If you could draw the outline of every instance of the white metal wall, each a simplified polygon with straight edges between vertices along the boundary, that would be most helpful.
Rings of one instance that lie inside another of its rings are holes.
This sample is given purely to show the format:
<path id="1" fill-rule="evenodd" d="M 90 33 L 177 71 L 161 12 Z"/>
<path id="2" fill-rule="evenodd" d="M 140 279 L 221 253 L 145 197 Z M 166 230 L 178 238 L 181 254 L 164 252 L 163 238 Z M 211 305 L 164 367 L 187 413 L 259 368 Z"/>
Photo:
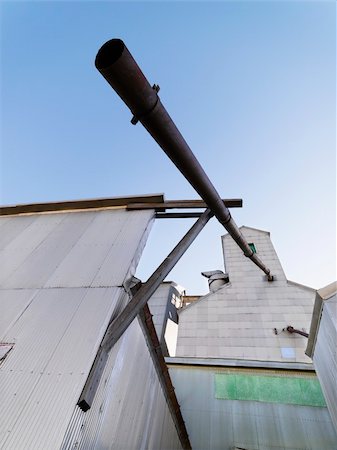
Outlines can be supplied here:
<path id="1" fill-rule="evenodd" d="M 325 399 L 337 433 L 337 298 L 336 294 L 332 297 L 323 301 L 323 309 L 316 341 L 313 358 L 314 365 L 321 384 Z"/>
<path id="2" fill-rule="evenodd" d="M 109 431 L 124 432 L 143 426 L 139 406 L 143 402 L 154 409 L 151 420 L 160 420 L 160 414 L 165 415 L 157 436 L 154 431 L 149 432 L 149 442 L 172 442 L 176 438 L 165 402 L 160 394 L 151 360 L 137 323 L 131 328 L 139 330 L 137 337 L 131 329 L 111 353 L 105 376 L 109 381 L 110 391 L 103 382 L 98 410 L 94 408 L 89 414 L 78 410 L 76 404 L 85 383 L 100 343 L 109 321 L 127 300 L 123 284 L 134 272 L 147 238 L 153 216 L 153 211 L 126 212 L 125 209 L 20 215 L 0 218 L 0 342 L 13 343 L 14 347 L 0 365 L 0 395 L 1 401 L 0 448 L 18 450 L 59 449 L 66 433 L 73 436 L 80 421 L 85 420 L 86 428 L 81 430 L 85 439 L 82 448 L 89 448 L 85 442 L 95 442 L 95 448 L 118 448 L 119 438 Z M 117 402 L 113 386 L 125 383 L 127 378 L 130 382 L 131 397 L 124 389 L 124 397 Z M 145 383 L 147 375 L 152 375 L 153 394 L 147 381 L 146 389 L 136 384 L 138 391 L 132 391 L 134 379 Z M 125 411 L 136 398 L 139 416 L 125 416 Z M 124 425 L 109 422 L 118 419 L 118 407 Z M 117 354 L 120 370 L 113 366 Z M 101 414 L 102 400 L 108 413 Z M 167 438 L 168 431 L 173 435 Z"/>
<path id="3" fill-rule="evenodd" d="M 131 268 L 135 266 L 141 252 L 137 251 L 140 244 L 146 245 L 144 239 L 149 230 L 149 222 L 153 215 L 152 211 L 127 212 L 123 209 L 115 210 L 78 212 L 66 213 L 37 214 L 26 216 L 12 216 L 11 219 L 0 217 L 0 222 L 6 220 L 1 228 L 0 241 L 0 265 L 2 269 L 0 275 L 1 289 L 19 289 L 47 288 L 121 286 Z"/>
<path id="4" fill-rule="evenodd" d="M 151 313 L 153 316 L 153 322 L 155 326 L 156 331 L 159 338 L 160 339 L 164 330 L 163 331 L 166 309 L 167 311 L 167 304 L 169 300 L 169 294 L 171 287 L 171 283 L 162 283 L 150 299 L 148 303 Z"/>
<path id="5" fill-rule="evenodd" d="M 214 374 L 219 372 L 219 368 L 215 369 L 210 367 L 189 367 L 169 366 L 170 372 L 182 413 L 191 442 L 193 450 L 231 450 L 235 447 L 252 450 L 337 450 L 337 436 L 334 430 L 327 408 L 271 403 L 252 401 L 224 400 L 215 398 L 215 387 Z"/>
<path id="6" fill-rule="evenodd" d="M 123 291 L 119 288 L 66 289 L 43 289 L 38 291 L 30 304 L 4 336 L 4 341 L 16 343 L 13 349 L 0 367 L 0 383 L 2 412 L 0 441 L 2 449 L 58 449 L 73 411 L 74 406 L 77 402 L 95 356 L 99 343 L 103 336 L 109 320 L 117 306 L 119 298 Z"/>
<path id="7" fill-rule="evenodd" d="M 62 446 L 62 450 L 79 449 L 123 449 L 127 450 L 132 449 L 139 450 L 178 449 L 182 448 L 173 422 L 147 348 L 139 324 L 136 319 L 112 350 L 92 406 L 90 410 L 84 413 L 77 407 L 74 409 L 72 421 Z"/>
<path id="8" fill-rule="evenodd" d="M 307 339 L 297 334 L 292 334 L 282 330 L 289 325 L 299 329 L 309 331 L 315 295 L 315 290 L 287 281 L 279 260 L 270 239 L 269 233 L 241 226 L 241 231 L 248 241 L 255 244 L 258 255 L 276 277 L 276 281 L 268 282 L 261 271 L 249 259 L 244 257 L 241 250 L 229 235 L 223 236 L 224 255 L 226 270 L 229 274 L 230 283 L 217 291 L 202 297 L 182 310 L 179 317 L 177 356 L 188 357 L 236 358 L 257 360 L 311 362 L 304 352 L 307 344 Z M 276 335 L 274 329 L 278 330 Z"/>

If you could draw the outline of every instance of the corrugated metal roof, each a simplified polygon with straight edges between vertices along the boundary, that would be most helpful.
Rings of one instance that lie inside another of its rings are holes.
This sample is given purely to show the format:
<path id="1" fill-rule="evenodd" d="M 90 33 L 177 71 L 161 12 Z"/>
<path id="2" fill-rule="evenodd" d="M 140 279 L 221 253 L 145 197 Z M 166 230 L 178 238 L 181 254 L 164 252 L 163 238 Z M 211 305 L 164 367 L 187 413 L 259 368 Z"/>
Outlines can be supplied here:
<path id="1" fill-rule="evenodd" d="M 221 369 L 209 368 L 185 368 L 175 366 L 170 368 L 170 373 L 190 438 L 193 450 L 212 450 L 216 449 L 231 450 L 236 447 L 252 450 L 303 450 L 336 450 L 337 438 L 327 408 L 258 402 L 254 401 L 224 400 L 215 398 L 215 373 L 221 373 Z"/>

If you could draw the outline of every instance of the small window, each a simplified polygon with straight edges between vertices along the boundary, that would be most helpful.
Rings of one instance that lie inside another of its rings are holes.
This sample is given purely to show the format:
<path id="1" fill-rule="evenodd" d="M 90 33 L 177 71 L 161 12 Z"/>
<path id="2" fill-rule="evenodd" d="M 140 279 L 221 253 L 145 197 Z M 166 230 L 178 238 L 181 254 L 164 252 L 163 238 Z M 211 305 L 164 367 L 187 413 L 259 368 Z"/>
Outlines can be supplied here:
<path id="1" fill-rule="evenodd" d="M 256 248 L 254 244 L 254 243 L 248 243 L 249 246 L 253 252 L 254 253 L 258 253 L 256 252 Z"/>
<path id="2" fill-rule="evenodd" d="M 281 354 L 282 358 L 284 358 L 291 359 L 296 357 L 295 348 L 289 347 L 281 347 Z"/>

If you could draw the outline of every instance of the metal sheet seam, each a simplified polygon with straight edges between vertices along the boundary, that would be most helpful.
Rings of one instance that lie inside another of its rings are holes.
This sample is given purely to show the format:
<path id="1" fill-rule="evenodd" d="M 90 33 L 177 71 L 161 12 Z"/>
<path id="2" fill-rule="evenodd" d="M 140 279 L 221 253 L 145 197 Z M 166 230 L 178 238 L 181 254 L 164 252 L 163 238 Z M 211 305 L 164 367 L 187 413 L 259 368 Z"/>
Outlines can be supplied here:
<path id="1" fill-rule="evenodd" d="M 44 284 L 44 285 L 48 285 L 48 284 L 53 277 L 57 270 L 67 258 L 71 253 L 73 249 L 77 246 L 85 234 L 85 233 L 89 232 L 90 234 L 90 228 L 91 226 L 100 216 L 94 213 L 91 213 L 91 211 L 87 211 L 89 212 L 85 212 L 85 214 L 92 214 L 92 218 L 86 225 L 83 229 L 81 233 L 73 240 L 72 244 L 69 248 L 67 255 L 60 259 L 53 272 L 48 278 Z M 91 284 L 93 280 L 92 279 L 90 284 Z M 54 287 L 58 287 L 60 286 L 56 286 Z M 83 287 L 85 286 L 80 286 Z"/>
<path id="2" fill-rule="evenodd" d="M 13 273 L 14 273 L 20 269 L 25 263 L 31 255 L 37 252 L 39 248 L 40 247 L 45 243 L 51 234 L 55 232 L 59 226 L 65 222 L 68 217 L 66 214 L 65 216 L 55 228 L 55 229 L 51 230 L 48 234 L 37 246 L 24 260 L 14 271 Z M 91 219 L 87 224 L 82 231 L 82 232 L 77 238 L 70 248 L 73 248 L 79 240 L 95 219 L 95 214 L 94 216 L 93 214 Z M 62 260 L 57 264 L 56 268 L 57 267 L 61 264 Z M 49 281 L 47 280 L 46 280 L 45 284 Z M 6 280 L 3 281 L 6 282 Z M 10 277 L 12 276 L 11 274 Z"/>
<path id="3" fill-rule="evenodd" d="M 144 249 L 146 245 L 148 238 L 153 226 L 155 219 L 155 212 L 156 211 L 152 210 L 152 216 L 149 220 L 139 241 L 139 243 L 134 255 L 134 256 L 131 262 L 129 271 L 124 280 L 123 285 L 123 287 L 125 283 L 130 276 L 134 276 L 136 272 L 137 267 Z"/>
<path id="4" fill-rule="evenodd" d="M 19 314 L 8 326 L 4 331 L 4 332 L 3 336 L 0 337 L 1 341 L 11 328 L 19 321 L 22 316 L 32 303 L 34 300 L 39 291 L 38 289 L 34 289 L 32 293 L 32 295 L 25 306 Z"/>
<path id="5" fill-rule="evenodd" d="M 105 256 L 101 262 L 101 265 L 98 267 L 96 272 L 92 279 L 92 283 L 94 281 L 99 273 L 102 266 L 109 256 L 109 252 L 108 250 Z M 120 227 L 120 228 L 114 239 L 115 240 L 111 243 L 111 247 L 110 248 L 117 242 L 120 236 L 123 232 L 123 227 Z M 146 229 L 148 227 L 145 227 L 145 231 Z M 154 216 L 154 212 L 153 210 L 153 214 Z M 143 239 L 143 235 L 142 238 L 140 239 Z M 132 261 L 131 264 L 132 266 Z M 122 287 L 124 286 L 119 286 Z M 137 253 L 137 250 L 136 251 Z"/>
<path id="6" fill-rule="evenodd" d="M 28 256 L 25 257 L 14 271 L 13 273 L 14 273 L 22 267 L 29 258 L 30 257 L 32 253 L 36 252 L 38 248 L 44 244 L 49 238 L 49 237 L 55 230 L 56 229 L 52 228 L 33 250 L 26 255 Z M 28 226 L 27 228 L 32 227 L 37 219 L 36 217 Z M 62 224 L 66 219 L 66 215 L 58 224 L 56 228 Z M 4 284 L 6 282 L 7 278 L 8 278 L 13 275 L 11 273 L 8 277 L 3 280 Z M 21 231 L 26 231 L 26 229 Z M 4 249 L 7 247 L 5 245 Z M 19 235 L 21 234 L 20 232 Z"/>

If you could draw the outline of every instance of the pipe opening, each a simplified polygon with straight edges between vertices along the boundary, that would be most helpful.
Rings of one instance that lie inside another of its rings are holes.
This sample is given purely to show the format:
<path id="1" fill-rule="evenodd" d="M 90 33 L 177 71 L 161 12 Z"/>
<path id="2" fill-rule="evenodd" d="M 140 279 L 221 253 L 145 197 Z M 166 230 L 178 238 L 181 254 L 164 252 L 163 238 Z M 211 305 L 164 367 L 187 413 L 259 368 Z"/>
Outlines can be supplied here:
<path id="1" fill-rule="evenodd" d="M 97 53 L 95 61 L 95 65 L 98 70 L 107 68 L 117 61 L 122 54 L 125 46 L 122 40 L 118 39 L 111 39 L 104 44 Z"/>

